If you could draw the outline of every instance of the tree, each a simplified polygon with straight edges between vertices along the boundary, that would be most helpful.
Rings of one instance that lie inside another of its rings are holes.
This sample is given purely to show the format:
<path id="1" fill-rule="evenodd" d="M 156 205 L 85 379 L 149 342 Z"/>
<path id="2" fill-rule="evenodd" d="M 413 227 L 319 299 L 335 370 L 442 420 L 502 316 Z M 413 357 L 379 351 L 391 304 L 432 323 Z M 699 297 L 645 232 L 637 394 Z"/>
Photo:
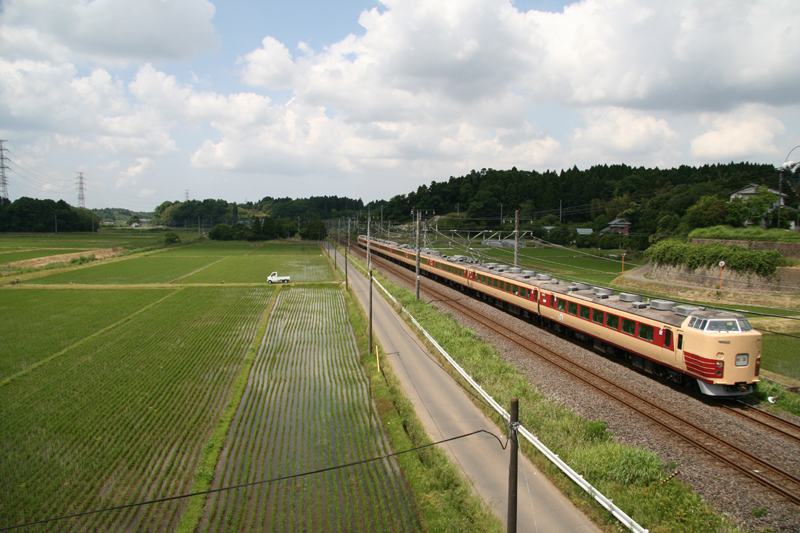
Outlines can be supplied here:
<path id="1" fill-rule="evenodd" d="M 140 220 L 139 216 L 135 215 L 134 215 L 130 217 L 129 218 L 127 222 L 128 225 L 136 224 L 140 224 Z"/>
<path id="2" fill-rule="evenodd" d="M 224 224 L 218 224 L 212 228 L 212 229 L 209 233 L 209 238 L 213 240 L 219 240 L 226 241 L 232 239 L 232 233 L 230 225 Z"/>
<path id="3" fill-rule="evenodd" d="M 307 226 L 300 230 L 300 235 L 303 240 L 323 240 L 327 235 L 327 229 L 321 219 L 318 218 Z"/>
<path id="4" fill-rule="evenodd" d="M 179 236 L 176 232 L 172 231 L 170 231 L 165 234 L 165 238 L 164 241 L 166 245 L 176 244 L 181 242 L 181 240 Z"/>

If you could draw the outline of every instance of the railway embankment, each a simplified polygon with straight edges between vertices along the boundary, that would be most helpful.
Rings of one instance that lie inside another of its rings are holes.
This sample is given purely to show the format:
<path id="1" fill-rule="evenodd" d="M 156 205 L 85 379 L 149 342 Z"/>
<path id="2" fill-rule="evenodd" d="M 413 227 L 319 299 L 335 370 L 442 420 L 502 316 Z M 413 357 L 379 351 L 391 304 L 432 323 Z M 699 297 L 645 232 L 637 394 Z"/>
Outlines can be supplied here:
<path id="1" fill-rule="evenodd" d="M 785 257 L 800 259 L 800 243 L 796 242 L 763 241 L 747 240 L 715 239 L 705 238 L 691 238 L 691 243 L 697 245 L 716 243 L 722 244 L 724 246 L 741 246 L 751 250 L 775 250 Z"/>
<path id="2" fill-rule="evenodd" d="M 730 269 L 710 268 L 702 267 L 695 269 L 685 266 L 664 265 L 656 264 L 650 270 L 648 277 L 652 279 L 671 283 L 675 282 L 706 287 L 721 288 L 725 290 L 745 290 L 749 292 L 764 293 L 786 292 L 800 294 L 800 267 L 778 267 L 774 276 L 763 276 L 752 273 L 742 273 Z"/>

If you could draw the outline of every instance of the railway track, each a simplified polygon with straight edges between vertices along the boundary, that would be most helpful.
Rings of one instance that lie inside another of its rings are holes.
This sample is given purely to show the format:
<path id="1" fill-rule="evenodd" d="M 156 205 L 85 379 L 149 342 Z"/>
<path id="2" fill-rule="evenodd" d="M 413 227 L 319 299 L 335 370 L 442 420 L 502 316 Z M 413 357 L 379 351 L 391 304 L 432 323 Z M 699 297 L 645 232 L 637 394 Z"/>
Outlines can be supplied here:
<path id="1" fill-rule="evenodd" d="M 717 402 L 716 405 L 721 409 L 781 435 L 786 438 L 796 443 L 800 443 L 800 425 L 769 412 L 752 406 L 740 401 L 733 406 Z"/>
<path id="2" fill-rule="evenodd" d="M 720 437 L 675 413 L 670 412 L 655 404 L 644 397 L 634 393 L 596 374 L 592 370 L 561 356 L 527 336 L 485 316 L 450 298 L 431 284 L 425 284 L 420 290 L 436 298 L 444 305 L 478 322 L 520 349 L 543 359 L 582 382 L 643 416 L 653 423 L 743 474 L 751 480 L 782 496 L 796 505 L 800 505 L 800 478 Z M 405 268 L 388 261 L 373 252 L 373 262 L 392 270 L 393 274 L 413 285 L 413 275 Z M 780 432 L 790 438 L 797 439 L 797 435 L 790 429 Z M 366 252 L 355 246 L 350 248 L 365 257 Z M 774 426 L 760 420 L 756 422 L 778 431 Z M 755 421 L 755 418 L 737 411 L 737 414 Z"/>

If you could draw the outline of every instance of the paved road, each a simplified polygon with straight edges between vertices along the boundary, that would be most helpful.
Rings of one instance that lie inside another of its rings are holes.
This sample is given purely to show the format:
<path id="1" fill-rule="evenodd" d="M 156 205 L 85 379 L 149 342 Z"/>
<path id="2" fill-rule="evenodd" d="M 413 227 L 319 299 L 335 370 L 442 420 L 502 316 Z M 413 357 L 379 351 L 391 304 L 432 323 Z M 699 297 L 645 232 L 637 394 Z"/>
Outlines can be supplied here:
<path id="1" fill-rule="evenodd" d="M 376 337 L 388 355 L 388 359 L 432 440 L 437 441 L 482 429 L 488 429 L 505 440 L 499 428 L 472 403 L 465 392 L 440 366 L 428 352 L 408 326 L 378 293 L 379 289 L 375 285 L 373 297 L 373 322 Z M 518 531 L 543 533 L 554 532 L 599 532 L 598 528 L 576 508 L 524 457 L 520 455 L 518 484 Z M 503 450 L 496 439 L 486 434 L 480 434 L 442 445 L 450 456 L 461 468 L 479 495 L 484 498 L 505 524 L 507 516 L 507 498 L 509 450 Z M 369 282 L 355 266 L 349 264 L 350 284 L 367 312 L 369 308 Z M 338 253 L 337 262 L 344 269 L 343 257 Z"/>

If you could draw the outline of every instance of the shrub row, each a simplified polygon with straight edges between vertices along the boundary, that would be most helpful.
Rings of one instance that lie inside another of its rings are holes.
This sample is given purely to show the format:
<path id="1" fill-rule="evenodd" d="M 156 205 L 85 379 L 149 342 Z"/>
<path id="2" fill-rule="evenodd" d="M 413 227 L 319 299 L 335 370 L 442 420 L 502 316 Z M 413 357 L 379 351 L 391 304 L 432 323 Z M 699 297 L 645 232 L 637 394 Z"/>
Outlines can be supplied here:
<path id="1" fill-rule="evenodd" d="M 721 261 L 725 261 L 726 267 L 741 273 L 753 273 L 764 276 L 772 276 L 783 261 L 782 256 L 775 250 L 762 251 L 750 250 L 741 246 L 727 246 L 717 243 L 694 245 L 672 240 L 665 240 L 657 243 L 644 253 L 654 263 L 663 265 L 684 266 L 694 269 L 701 267 L 714 267 Z"/>

